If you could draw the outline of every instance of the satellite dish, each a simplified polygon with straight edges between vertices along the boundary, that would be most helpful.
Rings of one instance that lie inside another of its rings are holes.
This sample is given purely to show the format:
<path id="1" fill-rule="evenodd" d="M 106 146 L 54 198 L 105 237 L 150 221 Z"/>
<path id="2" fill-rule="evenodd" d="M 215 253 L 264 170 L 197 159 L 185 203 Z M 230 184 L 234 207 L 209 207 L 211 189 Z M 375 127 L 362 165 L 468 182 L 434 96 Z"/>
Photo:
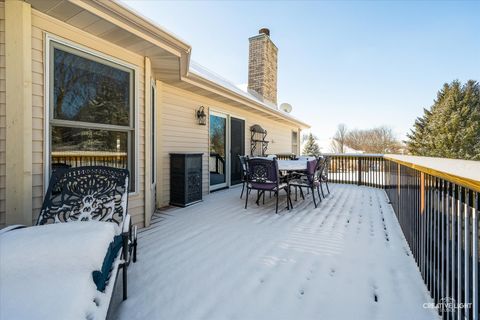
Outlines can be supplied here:
<path id="1" fill-rule="evenodd" d="M 292 106 L 290 104 L 286 103 L 282 103 L 280 106 L 280 109 L 285 112 L 288 113 L 290 113 L 292 110 Z"/>

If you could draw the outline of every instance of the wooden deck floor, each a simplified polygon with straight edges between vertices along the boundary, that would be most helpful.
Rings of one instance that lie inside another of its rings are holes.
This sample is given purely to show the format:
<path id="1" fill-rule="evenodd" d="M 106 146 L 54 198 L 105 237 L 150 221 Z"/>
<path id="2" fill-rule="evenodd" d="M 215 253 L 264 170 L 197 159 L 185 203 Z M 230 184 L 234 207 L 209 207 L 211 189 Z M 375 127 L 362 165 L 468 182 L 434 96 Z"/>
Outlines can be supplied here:
<path id="1" fill-rule="evenodd" d="M 431 301 L 383 190 L 349 185 L 332 185 L 330 195 L 315 209 L 310 198 L 294 203 L 295 208 L 290 211 L 283 209 L 285 202 L 282 196 L 279 214 L 274 214 L 274 202 L 267 197 L 265 205 L 256 206 L 252 194 L 248 209 L 244 210 L 244 200 L 239 199 L 240 189 L 236 188 L 213 193 L 205 198 L 203 202 L 187 208 L 168 208 L 155 214 L 151 226 L 140 231 L 138 262 L 129 268 L 129 299 L 121 304 L 115 316 L 119 319 L 173 319 L 178 320 L 223 319 L 432 319 L 436 317 L 433 310 L 423 308 L 423 304 Z"/>

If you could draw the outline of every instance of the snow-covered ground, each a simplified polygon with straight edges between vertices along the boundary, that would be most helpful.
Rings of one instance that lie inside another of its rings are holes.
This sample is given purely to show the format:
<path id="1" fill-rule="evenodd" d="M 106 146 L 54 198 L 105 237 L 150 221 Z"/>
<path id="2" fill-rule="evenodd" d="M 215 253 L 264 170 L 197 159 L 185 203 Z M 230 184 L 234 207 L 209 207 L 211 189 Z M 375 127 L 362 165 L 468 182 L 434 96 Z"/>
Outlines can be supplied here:
<path id="1" fill-rule="evenodd" d="M 111 291 L 104 293 L 98 291 L 92 278 L 92 271 L 101 269 L 108 247 L 115 234 L 115 228 L 113 223 L 91 221 L 89 222 L 75 222 L 52 224 L 32 227 L 10 231 L 0 235 L 0 319 L 26 319 L 30 320 L 39 319 L 59 320 L 72 319 L 104 319 L 109 305 L 109 298 L 113 286 L 106 287 Z"/>
<path id="2" fill-rule="evenodd" d="M 129 269 L 129 298 L 121 304 L 114 319 L 169 319 L 184 320 L 246 319 L 250 320 L 283 319 L 436 319 L 433 309 L 423 309 L 423 303 L 431 301 L 396 219 L 383 191 L 375 188 L 331 184 L 331 194 L 315 210 L 311 198 L 293 203 L 295 207 L 291 212 L 284 209 L 275 214 L 273 199 L 257 208 L 252 195 L 248 210 L 243 209 L 244 200 L 239 199 L 239 188 L 214 193 L 206 197 L 204 202 L 184 209 L 174 208 L 166 210 L 154 218 L 152 226 L 140 233 L 138 262 Z"/>

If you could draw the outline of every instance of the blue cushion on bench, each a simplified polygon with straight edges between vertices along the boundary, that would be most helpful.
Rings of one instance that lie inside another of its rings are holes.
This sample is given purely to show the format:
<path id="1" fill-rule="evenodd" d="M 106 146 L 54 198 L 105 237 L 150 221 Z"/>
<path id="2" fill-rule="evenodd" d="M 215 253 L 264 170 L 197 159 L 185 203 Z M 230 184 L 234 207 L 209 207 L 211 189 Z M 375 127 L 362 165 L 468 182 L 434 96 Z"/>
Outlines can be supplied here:
<path id="1" fill-rule="evenodd" d="M 117 257 L 119 249 L 122 247 L 123 239 L 122 235 L 117 235 L 110 244 L 103 263 L 102 268 L 99 272 L 98 270 L 92 272 L 93 279 L 98 291 L 104 292 L 110 272 L 116 257 Z"/>

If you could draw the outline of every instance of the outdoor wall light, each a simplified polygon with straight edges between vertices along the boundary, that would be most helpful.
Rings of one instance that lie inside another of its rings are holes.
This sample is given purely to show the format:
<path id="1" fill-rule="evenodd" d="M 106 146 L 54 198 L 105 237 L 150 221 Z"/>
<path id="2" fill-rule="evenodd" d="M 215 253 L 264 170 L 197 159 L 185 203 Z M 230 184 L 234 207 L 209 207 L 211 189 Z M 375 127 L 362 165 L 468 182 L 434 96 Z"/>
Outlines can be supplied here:
<path id="1" fill-rule="evenodd" d="M 196 111 L 196 115 L 197 119 L 199 125 L 206 125 L 206 119 L 207 117 L 203 106 L 202 106 Z"/>

